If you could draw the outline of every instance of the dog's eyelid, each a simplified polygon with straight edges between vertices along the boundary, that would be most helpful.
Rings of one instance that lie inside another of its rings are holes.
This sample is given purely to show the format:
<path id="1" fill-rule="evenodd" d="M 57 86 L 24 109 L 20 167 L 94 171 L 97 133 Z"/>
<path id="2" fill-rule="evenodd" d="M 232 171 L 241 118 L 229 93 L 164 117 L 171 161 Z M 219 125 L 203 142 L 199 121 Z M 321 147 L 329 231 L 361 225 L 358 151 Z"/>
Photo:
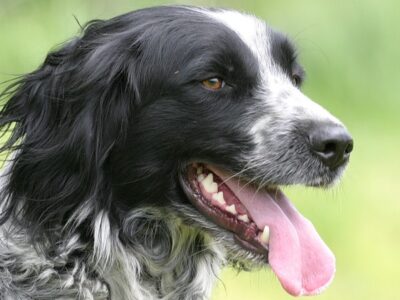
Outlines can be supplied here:
<path id="1" fill-rule="evenodd" d="M 216 76 L 202 80 L 201 82 L 202 86 L 208 90 L 213 91 L 218 91 L 222 89 L 226 86 L 226 82 L 220 77 Z"/>

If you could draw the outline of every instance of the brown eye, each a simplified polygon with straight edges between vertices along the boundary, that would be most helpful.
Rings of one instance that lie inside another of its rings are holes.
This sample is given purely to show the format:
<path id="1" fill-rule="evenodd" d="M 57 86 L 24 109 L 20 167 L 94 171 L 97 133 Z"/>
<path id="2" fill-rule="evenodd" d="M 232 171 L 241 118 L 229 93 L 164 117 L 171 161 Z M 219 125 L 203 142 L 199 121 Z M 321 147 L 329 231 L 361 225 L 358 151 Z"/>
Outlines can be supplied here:
<path id="1" fill-rule="evenodd" d="M 225 86 L 225 82 L 221 79 L 216 77 L 212 78 L 210 78 L 202 81 L 202 85 L 206 88 L 214 91 L 219 90 Z"/>

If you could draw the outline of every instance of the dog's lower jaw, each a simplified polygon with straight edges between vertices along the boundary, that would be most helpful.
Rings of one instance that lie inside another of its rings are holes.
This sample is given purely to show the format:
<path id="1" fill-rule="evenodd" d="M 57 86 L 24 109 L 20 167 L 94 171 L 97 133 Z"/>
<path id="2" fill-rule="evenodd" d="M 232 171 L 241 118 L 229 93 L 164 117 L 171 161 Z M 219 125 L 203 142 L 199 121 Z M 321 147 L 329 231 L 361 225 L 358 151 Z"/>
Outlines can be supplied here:
<path id="1" fill-rule="evenodd" d="M 27 241 L 24 231 L 20 230 L 17 235 L 4 225 L 0 229 L 3 242 L 0 245 L 0 294 L 6 299 L 84 299 L 140 300 L 145 299 L 209 299 L 212 287 L 221 267 L 225 264 L 225 249 L 216 242 L 207 238 L 203 231 L 182 224 L 175 215 L 158 209 L 140 209 L 128 214 L 121 232 L 109 230 L 110 235 L 104 234 L 110 224 L 106 214 L 100 214 L 94 219 L 102 232 L 94 230 L 94 234 L 103 234 L 102 240 L 94 238 L 94 243 L 81 243 L 78 233 L 71 235 L 60 248 L 59 256 L 55 257 L 48 253 L 39 254 Z M 134 232 L 130 226 L 136 226 L 149 231 Z M 109 245 L 110 253 L 101 253 L 95 249 L 100 247 L 106 252 Z M 75 253 L 82 253 L 78 257 Z"/>

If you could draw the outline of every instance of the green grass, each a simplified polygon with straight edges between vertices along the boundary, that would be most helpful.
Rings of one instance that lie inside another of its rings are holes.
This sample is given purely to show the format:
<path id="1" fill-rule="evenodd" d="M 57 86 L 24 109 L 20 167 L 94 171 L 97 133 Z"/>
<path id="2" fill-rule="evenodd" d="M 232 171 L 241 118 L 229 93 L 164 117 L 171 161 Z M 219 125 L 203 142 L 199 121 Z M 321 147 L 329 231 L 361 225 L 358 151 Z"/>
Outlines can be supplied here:
<path id="1" fill-rule="evenodd" d="M 315 190 L 296 187 L 286 191 L 301 212 L 311 219 L 324 239 L 337 256 L 337 275 L 330 288 L 317 298 L 339 300 L 400 299 L 397 289 L 400 278 L 400 200 L 398 194 L 400 162 L 400 118 L 400 72 L 400 41 L 399 37 L 400 2 L 393 0 L 380 1 L 376 0 L 356 1 L 343 0 L 335 1 L 316 0 L 288 1 L 278 0 L 246 2 L 234 0 L 230 1 L 195 1 L 186 3 L 237 8 L 257 15 L 267 20 L 270 24 L 287 32 L 295 41 L 299 48 L 299 54 L 308 73 L 308 80 L 304 88 L 306 94 L 324 106 L 346 123 L 355 140 L 355 149 L 347 172 L 340 186 L 328 191 Z M 66 1 L 56 0 L 8 1 L 0 0 L 0 81 L 9 80 L 12 74 L 20 74 L 31 71 L 41 63 L 48 50 L 77 33 L 79 29 L 73 16 L 77 17 L 82 23 L 94 18 L 105 18 L 144 6 L 167 3 L 162 1 L 114 1 L 108 0 Z M 214 294 L 213 300 L 234 299 L 292 299 L 281 288 L 271 272 L 265 270 L 251 273 L 240 273 L 227 269 L 223 273 Z"/>

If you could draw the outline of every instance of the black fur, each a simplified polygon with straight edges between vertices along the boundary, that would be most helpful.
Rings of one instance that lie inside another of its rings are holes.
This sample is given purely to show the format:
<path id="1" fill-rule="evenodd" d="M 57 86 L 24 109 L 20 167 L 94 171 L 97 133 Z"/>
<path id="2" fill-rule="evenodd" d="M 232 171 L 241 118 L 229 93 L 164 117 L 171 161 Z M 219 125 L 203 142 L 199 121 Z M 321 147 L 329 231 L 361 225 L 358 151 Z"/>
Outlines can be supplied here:
<path id="1" fill-rule="evenodd" d="M 110 211 L 116 224 L 125 210 L 144 205 L 167 205 L 170 198 L 181 201 L 176 178 L 180 166 L 193 159 L 225 158 L 225 163 L 230 166 L 238 146 L 246 150 L 245 137 L 235 125 L 250 102 L 248 95 L 257 76 L 256 63 L 243 43 L 229 30 L 184 9 L 164 7 L 131 13 L 108 21 L 93 21 L 88 24 L 82 37 L 72 40 L 60 49 L 48 55 L 43 65 L 36 71 L 20 79 L 12 88 L 16 91 L 1 112 L 1 126 L 16 122 L 12 137 L 5 150 L 17 150 L 8 188 L 10 195 L 2 221 L 14 216 L 37 237 L 53 239 L 53 230 L 59 230 L 85 198 L 96 198 L 94 214 L 102 210 Z M 215 93 L 205 90 L 199 81 L 216 75 L 223 77 L 230 86 L 226 91 Z M 224 120 L 220 116 L 231 116 Z M 216 148 L 216 140 L 221 147 Z"/>

